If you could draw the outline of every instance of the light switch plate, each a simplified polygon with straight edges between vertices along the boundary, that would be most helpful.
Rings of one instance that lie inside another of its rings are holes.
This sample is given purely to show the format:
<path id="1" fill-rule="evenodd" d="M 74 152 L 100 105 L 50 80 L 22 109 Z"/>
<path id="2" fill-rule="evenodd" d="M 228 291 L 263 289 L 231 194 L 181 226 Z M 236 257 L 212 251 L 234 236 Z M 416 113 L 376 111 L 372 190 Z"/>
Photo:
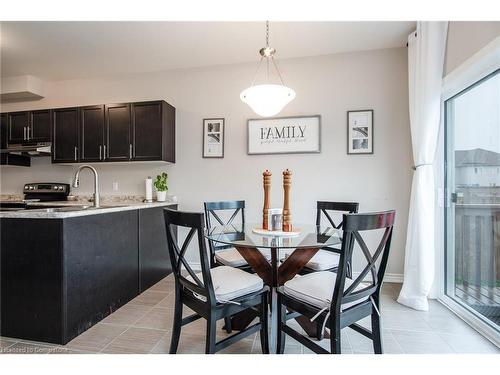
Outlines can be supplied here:
<path id="1" fill-rule="evenodd" d="M 118 182 L 113 182 L 112 187 L 113 191 L 118 191 L 119 189 L 119 187 Z"/>

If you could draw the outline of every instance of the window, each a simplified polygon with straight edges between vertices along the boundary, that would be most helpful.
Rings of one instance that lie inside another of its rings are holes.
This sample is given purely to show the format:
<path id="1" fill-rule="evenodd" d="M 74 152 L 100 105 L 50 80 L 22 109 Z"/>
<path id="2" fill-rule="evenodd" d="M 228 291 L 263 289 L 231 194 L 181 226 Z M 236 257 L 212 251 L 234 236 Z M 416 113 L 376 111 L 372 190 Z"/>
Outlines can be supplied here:
<path id="1" fill-rule="evenodd" d="M 445 101 L 445 122 L 446 188 L 451 197 L 451 203 L 447 205 L 446 220 L 445 273 L 446 271 L 445 294 L 498 332 L 500 332 L 500 99 L 500 71 L 499 69 Z"/>

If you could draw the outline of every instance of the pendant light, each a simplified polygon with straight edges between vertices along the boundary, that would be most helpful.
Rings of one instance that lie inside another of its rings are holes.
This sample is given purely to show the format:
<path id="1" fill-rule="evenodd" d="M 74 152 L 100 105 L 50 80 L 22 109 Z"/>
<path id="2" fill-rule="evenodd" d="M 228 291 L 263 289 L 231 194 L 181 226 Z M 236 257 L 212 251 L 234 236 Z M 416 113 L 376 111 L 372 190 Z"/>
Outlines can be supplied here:
<path id="1" fill-rule="evenodd" d="M 279 113 L 288 103 L 294 99 L 296 95 L 294 90 L 284 85 L 283 80 L 276 63 L 274 56 L 276 50 L 269 46 L 269 22 L 266 20 L 266 46 L 259 51 L 261 57 L 254 77 L 251 86 L 241 92 L 240 97 L 243 102 L 249 105 L 252 110 L 259 115 L 265 117 L 273 116 Z M 266 59 L 267 73 L 267 83 L 256 85 L 254 83 L 264 59 Z M 280 80 L 281 84 L 273 84 L 269 82 L 269 73 L 271 63 L 275 68 Z"/>

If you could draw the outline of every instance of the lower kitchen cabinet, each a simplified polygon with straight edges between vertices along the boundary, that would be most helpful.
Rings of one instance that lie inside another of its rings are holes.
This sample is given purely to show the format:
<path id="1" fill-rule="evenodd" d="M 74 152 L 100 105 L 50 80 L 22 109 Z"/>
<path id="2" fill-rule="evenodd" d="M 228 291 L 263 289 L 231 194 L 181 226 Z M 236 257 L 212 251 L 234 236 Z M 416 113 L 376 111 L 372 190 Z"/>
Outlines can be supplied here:
<path id="1" fill-rule="evenodd" d="M 139 210 L 139 289 L 141 293 L 165 277 L 165 275 L 171 272 L 171 267 L 167 245 L 166 231 L 164 221 L 163 208 L 151 208 L 147 209 Z M 170 208 L 178 208 L 176 206 L 172 207 Z"/>
<path id="2" fill-rule="evenodd" d="M 61 344 L 65 344 L 119 308 L 171 272 L 168 254 L 162 206 L 153 208 L 104 213 L 64 218 L 37 219 L 17 218 L 0 218 L 1 270 L 1 336 Z"/>

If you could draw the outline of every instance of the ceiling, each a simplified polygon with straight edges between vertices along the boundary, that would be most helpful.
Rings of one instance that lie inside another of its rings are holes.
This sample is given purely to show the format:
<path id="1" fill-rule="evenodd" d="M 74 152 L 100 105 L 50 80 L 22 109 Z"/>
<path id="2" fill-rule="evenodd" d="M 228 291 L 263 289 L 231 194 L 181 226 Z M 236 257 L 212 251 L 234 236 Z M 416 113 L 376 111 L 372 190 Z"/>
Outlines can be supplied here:
<path id="1" fill-rule="evenodd" d="M 30 74 L 46 80 L 60 80 L 157 71 L 257 61 L 259 57 L 258 50 L 265 45 L 265 22 L 1 22 L 0 29 L 1 76 L 6 77 Z M 277 48 L 277 59 L 330 54 L 342 52 L 399 47 L 406 45 L 407 36 L 415 27 L 415 22 L 272 22 L 270 26 L 270 45 Z"/>

